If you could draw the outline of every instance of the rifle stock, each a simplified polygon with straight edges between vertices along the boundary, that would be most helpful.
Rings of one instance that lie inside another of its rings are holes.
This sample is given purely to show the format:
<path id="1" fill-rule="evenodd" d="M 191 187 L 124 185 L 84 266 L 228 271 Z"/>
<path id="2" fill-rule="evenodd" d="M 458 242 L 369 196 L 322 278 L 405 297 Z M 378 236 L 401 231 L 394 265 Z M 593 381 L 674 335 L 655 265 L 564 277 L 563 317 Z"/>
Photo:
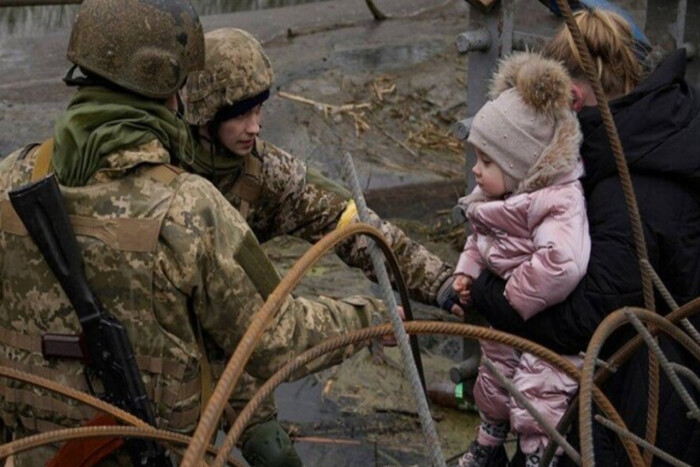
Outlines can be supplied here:
<path id="1" fill-rule="evenodd" d="M 154 427 L 156 423 L 154 412 L 147 395 L 126 330 L 116 317 L 106 311 L 91 289 L 85 276 L 81 251 L 74 235 L 58 184 L 54 176 L 49 176 L 9 192 L 10 201 L 25 227 L 63 289 L 79 317 L 85 349 L 85 363 L 101 380 L 104 388 L 103 399 L 131 413 Z M 127 439 L 126 448 L 135 465 L 162 466 L 172 466 L 172 462 L 162 445 L 152 440 Z"/>

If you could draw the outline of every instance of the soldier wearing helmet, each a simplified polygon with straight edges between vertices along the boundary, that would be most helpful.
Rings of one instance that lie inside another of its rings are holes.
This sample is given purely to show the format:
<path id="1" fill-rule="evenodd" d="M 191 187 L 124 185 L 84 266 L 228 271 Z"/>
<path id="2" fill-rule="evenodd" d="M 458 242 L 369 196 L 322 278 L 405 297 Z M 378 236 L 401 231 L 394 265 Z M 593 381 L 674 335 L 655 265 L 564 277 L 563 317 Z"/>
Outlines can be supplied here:
<path id="1" fill-rule="evenodd" d="M 168 164 L 172 160 L 193 161 L 193 145 L 189 129 L 169 106 L 188 74 L 203 67 L 204 39 L 198 16 L 187 0 L 120 0 L 118 9 L 112 0 L 85 0 L 79 9 L 68 47 L 68 58 L 82 71 L 78 78 L 73 68 L 65 80 L 78 87 L 64 114 L 57 119 L 53 138 L 40 145 L 30 145 L 6 157 L 0 166 L 0 350 L 7 365 L 87 391 L 84 365 L 75 359 L 46 359 L 40 348 L 44 333 L 80 334 L 78 317 L 8 200 L 8 191 L 55 172 L 80 248 L 91 289 L 109 312 L 125 325 L 159 428 L 188 433 L 196 427 L 204 400 L 215 382 L 206 378 L 204 367 L 222 365 L 235 350 L 252 317 L 280 280 L 243 218 L 207 180 Z M 371 312 L 383 310 L 380 303 L 370 298 L 356 297 L 344 300 L 288 298 L 246 367 L 256 377 L 267 378 L 291 357 L 331 336 L 367 326 Z M 53 393 L 3 378 L 0 382 L 0 418 L 14 439 L 58 428 L 80 426 L 95 416 L 95 411 Z M 45 446 L 16 455 L 15 466 L 58 465 L 83 465 L 76 452 L 102 465 L 132 465 L 128 454 L 106 441 L 88 445 Z M 327 355 L 309 371 L 340 362 L 342 351 Z"/>
<path id="2" fill-rule="evenodd" d="M 260 242 L 282 235 L 295 235 L 313 243 L 334 229 L 357 220 L 355 206 L 348 191 L 283 150 L 260 138 L 263 103 L 269 98 L 274 76 L 271 62 L 258 41 L 249 32 L 233 28 L 222 28 L 205 34 L 206 50 L 205 69 L 190 76 L 183 95 L 185 115 L 197 143 L 194 159 L 178 161 L 180 166 L 210 179 L 247 220 Z M 438 304 L 449 311 L 461 312 L 451 294 L 452 268 L 417 243 L 408 238 L 400 229 L 371 213 L 373 225 L 381 230 L 392 245 L 401 265 L 413 298 L 428 304 Z M 262 464 L 275 465 L 271 458 L 285 459 L 292 466 L 296 457 L 287 436 L 274 418 L 275 408 L 272 400 L 268 400 L 263 410 L 257 413 L 256 423 L 242 438 L 244 456 L 263 459 Z M 359 238 L 337 247 L 337 253 L 349 265 L 362 268 L 366 275 L 374 279 L 366 238 Z M 239 406 L 246 402 L 245 393 L 253 395 L 259 383 L 251 378 L 246 378 L 247 390 L 239 392 Z"/>
<path id="3" fill-rule="evenodd" d="M 355 206 L 348 191 L 281 149 L 259 138 L 263 103 L 269 96 L 274 77 L 270 60 L 257 40 L 250 34 L 239 29 L 225 28 L 205 34 L 206 50 L 205 69 L 191 76 L 183 93 L 186 119 L 192 126 L 195 139 L 199 142 L 193 161 L 180 161 L 182 166 L 210 179 L 231 203 L 245 216 L 259 240 L 264 241 L 283 234 L 295 235 L 313 243 L 332 230 L 357 220 Z M 462 312 L 450 297 L 452 268 L 422 246 L 408 238 L 401 230 L 372 213 L 372 224 L 381 230 L 392 245 L 400 263 L 413 299 L 458 313 Z M 374 278 L 365 240 L 360 238 L 339 247 L 336 251 L 347 264 L 362 268 L 369 277 Z"/>

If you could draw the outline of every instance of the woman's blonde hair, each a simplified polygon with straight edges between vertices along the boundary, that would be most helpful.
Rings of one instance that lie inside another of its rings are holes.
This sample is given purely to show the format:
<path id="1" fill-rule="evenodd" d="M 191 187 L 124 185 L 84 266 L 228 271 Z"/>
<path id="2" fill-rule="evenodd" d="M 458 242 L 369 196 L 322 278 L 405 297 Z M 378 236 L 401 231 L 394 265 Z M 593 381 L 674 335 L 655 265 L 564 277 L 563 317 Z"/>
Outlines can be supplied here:
<path id="1" fill-rule="evenodd" d="M 599 9 L 585 9 L 574 13 L 575 20 L 592 55 L 603 90 L 607 96 L 620 96 L 628 93 L 642 80 L 643 68 L 635 54 L 634 38 L 631 27 L 623 17 L 613 12 Z M 567 26 L 563 25 L 556 35 L 544 45 L 543 54 L 548 57 L 562 62 L 574 79 L 587 79 L 583 69 L 582 60 Z"/>

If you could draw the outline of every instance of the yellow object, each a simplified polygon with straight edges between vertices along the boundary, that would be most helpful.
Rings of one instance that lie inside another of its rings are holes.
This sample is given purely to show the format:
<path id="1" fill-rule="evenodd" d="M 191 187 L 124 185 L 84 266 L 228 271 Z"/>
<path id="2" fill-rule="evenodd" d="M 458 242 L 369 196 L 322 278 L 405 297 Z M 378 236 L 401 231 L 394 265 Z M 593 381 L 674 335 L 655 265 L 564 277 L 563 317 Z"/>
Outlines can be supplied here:
<path id="1" fill-rule="evenodd" d="M 31 181 L 36 181 L 47 175 L 52 169 L 51 159 L 53 154 L 54 144 L 54 139 L 50 138 L 42 143 L 37 149 L 38 153 L 36 159 L 34 168 L 32 174 Z"/>
<path id="2" fill-rule="evenodd" d="M 345 210 L 342 214 L 338 223 L 336 229 L 340 229 L 350 224 L 357 215 L 357 210 L 356 205 L 354 200 L 350 200 Z"/>

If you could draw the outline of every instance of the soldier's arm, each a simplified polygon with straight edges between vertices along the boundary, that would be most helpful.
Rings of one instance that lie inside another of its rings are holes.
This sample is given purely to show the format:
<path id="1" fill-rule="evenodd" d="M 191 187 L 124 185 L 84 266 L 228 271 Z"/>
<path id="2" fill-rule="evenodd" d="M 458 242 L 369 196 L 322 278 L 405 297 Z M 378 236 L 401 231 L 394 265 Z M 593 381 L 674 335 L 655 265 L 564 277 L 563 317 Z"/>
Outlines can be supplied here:
<path id="1" fill-rule="evenodd" d="M 267 143 L 263 176 L 265 184 L 264 195 L 253 219 L 253 225 L 267 225 L 271 229 L 278 229 L 277 233 L 293 235 L 313 243 L 340 225 L 358 221 L 349 191 L 306 165 L 292 156 Z M 371 224 L 382 232 L 397 257 L 412 298 L 434 306 L 439 287 L 452 275 L 452 268 L 420 244 L 412 240 L 400 229 L 370 211 Z M 364 237 L 356 237 L 337 248 L 336 252 L 347 265 L 360 268 L 371 280 L 376 280 L 368 250 L 368 240 Z M 261 240 L 272 237 L 263 233 Z M 264 218 L 263 222 L 255 221 Z"/>
<path id="2" fill-rule="evenodd" d="M 279 282 L 279 276 L 266 256 L 243 218 L 214 187 L 198 177 L 192 177 L 180 189 L 174 200 L 162 230 L 168 254 L 175 263 L 169 276 L 177 288 L 186 294 L 203 329 L 228 356 L 233 352 L 250 324 L 254 313 L 263 305 L 265 299 Z M 253 376 L 267 378 L 290 358 L 330 337 L 368 326 L 370 313 L 382 306 L 376 300 L 359 298 L 346 300 L 288 298 L 273 317 L 247 368 Z M 346 348 L 326 355 L 296 376 L 301 376 L 340 362 L 345 355 Z"/>

